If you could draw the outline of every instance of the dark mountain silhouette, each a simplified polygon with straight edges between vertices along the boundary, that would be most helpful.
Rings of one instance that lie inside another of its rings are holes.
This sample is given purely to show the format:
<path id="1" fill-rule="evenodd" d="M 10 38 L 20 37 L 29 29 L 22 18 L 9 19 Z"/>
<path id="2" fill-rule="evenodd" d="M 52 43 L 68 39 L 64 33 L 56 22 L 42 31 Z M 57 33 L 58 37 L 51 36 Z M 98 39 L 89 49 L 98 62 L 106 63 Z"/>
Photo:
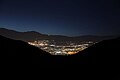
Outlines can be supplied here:
<path id="1" fill-rule="evenodd" d="M 42 50 L 41 50 L 38 48 L 30 45 L 25 42 L 17 40 L 13 40 L 8 38 L 6 38 L 2 36 L 0 36 L 0 51 L 1 55 L 4 55 L 5 57 L 5 63 L 12 64 L 18 64 L 16 63 L 21 64 L 27 63 L 26 64 L 32 63 L 32 59 L 35 59 L 33 58 L 39 56 L 37 55 L 41 56 L 45 56 L 43 57 L 47 56 L 51 55 L 50 54 Z"/>
<path id="2" fill-rule="evenodd" d="M 44 35 L 34 31 L 22 32 L 18 32 L 13 30 L 9 30 L 4 28 L 0 28 L 0 35 L 13 39 L 17 40 L 28 41 L 34 41 L 38 39 L 42 39 L 42 38 L 46 39 L 47 35 Z"/>
<path id="3" fill-rule="evenodd" d="M 67 56 L 53 56 L 48 53 L 30 45 L 25 42 L 17 40 L 14 40 L 0 36 L 0 53 L 2 57 L 2 63 L 6 65 L 14 65 L 21 64 L 19 65 L 27 64 L 31 64 L 29 63 L 36 64 L 40 64 L 40 67 L 55 68 L 62 68 L 60 67 L 75 69 L 73 68 L 78 68 L 77 71 L 81 71 L 78 73 L 83 73 L 84 76 L 89 76 L 89 79 L 94 79 L 99 78 L 96 80 L 105 79 L 112 79 L 117 75 L 119 75 L 119 71 L 120 65 L 119 67 L 120 61 L 120 38 L 108 40 L 105 40 L 95 44 L 92 46 L 88 48 L 83 51 L 79 52 L 78 54 Z"/>
<path id="4" fill-rule="evenodd" d="M 116 39 L 106 40 L 105 40 L 93 45 L 86 49 L 74 55 L 71 56 L 75 59 L 78 59 L 74 62 L 79 63 L 80 61 L 84 63 L 85 63 L 91 67 L 93 74 L 89 73 L 92 75 L 98 76 L 97 77 L 99 80 L 100 78 L 100 74 L 102 78 L 103 77 L 105 78 L 103 79 L 111 80 L 111 79 L 115 80 L 119 80 L 120 78 L 119 79 L 120 75 L 120 46 L 119 48 L 120 44 L 120 37 Z M 95 71 L 95 75 L 94 73 Z M 82 59 L 79 59 L 80 58 Z M 115 77 L 117 78 L 114 78 Z"/>
<path id="5" fill-rule="evenodd" d="M 118 61 L 120 60 L 118 60 L 120 56 L 119 57 L 120 49 L 119 51 L 120 47 L 119 48 L 120 44 L 120 38 L 116 38 L 118 39 L 105 40 L 95 44 L 86 49 L 82 51 L 77 54 L 73 55 L 75 56 L 79 56 L 80 54 L 80 57 L 82 53 L 83 55 L 81 56 L 85 56 L 89 57 L 89 62 L 91 59 L 91 63 L 93 61 L 95 61 L 93 62 L 100 60 L 98 61 L 103 63 L 104 62 L 106 64 L 105 60 L 106 62 L 109 58 L 109 62 L 112 63 L 112 61 L 116 61 L 114 60 Z M 99 62 L 95 62 L 97 63 Z"/>
<path id="6" fill-rule="evenodd" d="M 106 39 L 110 39 L 115 37 L 117 36 L 95 36 L 89 35 L 83 36 L 71 37 L 59 35 L 49 35 L 43 34 L 33 31 L 22 32 L 18 32 L 16 31 L 3 28 L 0 28 L 0 35 L 13 39 L 17 40 L 28 41 L 43 40 L 47 40 L 45 39 L 49 40 L 64 41 L 76 41 L 74 42 L 80 41 L 78 42 L 83 41 L 101 41 Z"/>

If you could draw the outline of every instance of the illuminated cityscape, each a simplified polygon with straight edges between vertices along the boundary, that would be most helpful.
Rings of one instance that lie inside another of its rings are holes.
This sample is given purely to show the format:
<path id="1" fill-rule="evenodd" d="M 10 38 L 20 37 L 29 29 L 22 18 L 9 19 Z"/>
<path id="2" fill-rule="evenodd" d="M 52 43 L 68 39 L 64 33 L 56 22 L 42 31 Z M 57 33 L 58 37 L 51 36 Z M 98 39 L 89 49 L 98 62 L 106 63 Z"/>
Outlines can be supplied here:
<path id="1" fill-rule="evenodd" d="M 74 42 L 68 41 L 61 43 L 63 42 L 59 42 L 55 43 L 57 42 L 53 40 L 37 40 L 39 41 L 29 42 L 27 43 L 34 46 L 35 46 L 45 51 L 50 53 L 52 55 L 69 55 L 78 53 L 78 52 L 83 50 L 90 46 L 91 45 L 95 43 L 91 41 L 88 42 L 80 43 L 79 44 Z"/>

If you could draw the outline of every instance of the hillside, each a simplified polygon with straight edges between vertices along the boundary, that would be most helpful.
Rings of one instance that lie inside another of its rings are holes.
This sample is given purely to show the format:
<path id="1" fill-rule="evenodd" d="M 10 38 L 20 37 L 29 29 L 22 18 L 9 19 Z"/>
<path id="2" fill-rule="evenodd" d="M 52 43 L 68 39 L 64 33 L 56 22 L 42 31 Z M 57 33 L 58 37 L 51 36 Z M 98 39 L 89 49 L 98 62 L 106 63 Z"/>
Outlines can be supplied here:
<path id="1" fill-rule="evenodd" d="M 1 55 L 4 55 L 6 61 L 3 63 L 13 64 L 17 64 L 15 63 L 19 64 L 23 64 L 26 63 L 27 64 L 32 63 L 32 59 L 34 59 L 34 57 L 39 56 L 37 55 L 42 56 L 49 56 L 50 54 L 44 51 L 43 51 L 36 47 L 30 45 L 25 42 L 17 40 L 13 40 L 8 38 L 6 38 L 2 36 L 0 36 L 0 51 Z"/>
<path id="2" fill-rule="evenodd" d="M 109 63 L 113 63 L 111 62 L 115 63 L 116 61 L 118 63 L 120 55 L 119 52 L 120 54 L 120 46 L 119 48 L 120 44 L 120 38 L 115 38 L 117 39 L 105 40 L 95 44 L 84 50 L 73 56 L 81 56 L 81 54 L 82 52 L 83 55 L 82 56 L 86 56 L 89 57 L 89 61 L 94 62 L 96 61 L 96 63 L 100 62 L 105 63 L 105 64 L 109 62 Z M 115 62 L 113 62 L 114 60 Z"/>

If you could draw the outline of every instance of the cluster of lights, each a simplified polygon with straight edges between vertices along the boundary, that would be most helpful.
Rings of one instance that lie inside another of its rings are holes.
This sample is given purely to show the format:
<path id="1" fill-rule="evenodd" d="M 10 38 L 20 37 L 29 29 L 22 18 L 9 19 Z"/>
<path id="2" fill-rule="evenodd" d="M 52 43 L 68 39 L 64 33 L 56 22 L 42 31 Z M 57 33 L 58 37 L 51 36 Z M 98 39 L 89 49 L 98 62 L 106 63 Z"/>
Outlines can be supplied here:
<path id="1" fill-rule="evenodd" d="M 69 45 L 60 45 L 50 44 L 50 41 L 48 40 L 42 40 L 40 41 L 28 42 L 28 44 L 38 47 L 43 50 L 48 52 L 53 55 L 69 55 L 78 53 L 78 52 L 83 50 L 87 48 L 88 47 L 90 43 L 93 44 L 93 42 L 87 42 L 83 44 L 80 44 L 76 45 L 73 43 L 69 43 Z"/>

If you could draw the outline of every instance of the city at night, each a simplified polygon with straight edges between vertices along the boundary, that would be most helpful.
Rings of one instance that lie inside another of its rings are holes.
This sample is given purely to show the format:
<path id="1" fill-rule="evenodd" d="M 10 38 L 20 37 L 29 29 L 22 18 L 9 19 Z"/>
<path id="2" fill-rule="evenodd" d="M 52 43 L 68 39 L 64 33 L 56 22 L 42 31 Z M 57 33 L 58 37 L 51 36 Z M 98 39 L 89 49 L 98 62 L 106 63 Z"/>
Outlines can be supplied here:
<path id="1" fill-rule="evenodd" d="M 6 66 L 10 65 L 13 66 L 18 64 L 22 65 L 27 64 L 38 64 L 42 67 L 53 68 L 66 68 L 70 67 L 73 69 L 72 65 L 77 68 L 78 66 L 78 70 L 82 75 L 79 79 L 82 80 L 82 77 L 85 76 L 83 80 L 108 80 L 112 79 L 113 80 L 118 80 L 120 72 L 119 70 L 120 60 L 120 54 L 119 56 L 120 50 L 120 0 L 0 0 L 0 52 L 2 56 L 2 61 Z M 87 66 L 87 70 L 86 68 L 81 66 Z M 84 72 L 88 74 L 83 74 Z M 82 73 L 81 68 L 83 71 Z"/>

